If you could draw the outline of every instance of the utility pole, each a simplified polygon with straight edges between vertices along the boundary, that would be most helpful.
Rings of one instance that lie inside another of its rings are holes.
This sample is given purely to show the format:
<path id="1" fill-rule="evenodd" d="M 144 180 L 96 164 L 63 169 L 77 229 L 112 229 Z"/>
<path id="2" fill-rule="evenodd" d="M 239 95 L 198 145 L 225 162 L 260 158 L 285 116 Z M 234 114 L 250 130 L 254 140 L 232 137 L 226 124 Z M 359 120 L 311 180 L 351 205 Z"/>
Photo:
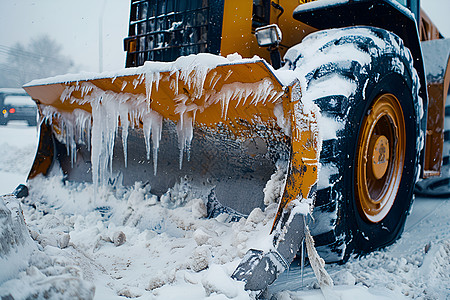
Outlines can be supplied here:
<path id="1" fill-rule="evenodd" d="M 99 72 L 102 72 L 103 70 L 103 19 L 106 1 L 107 0 L 103 0 L 102 6 L 101 9 L 99 16 Z"/>

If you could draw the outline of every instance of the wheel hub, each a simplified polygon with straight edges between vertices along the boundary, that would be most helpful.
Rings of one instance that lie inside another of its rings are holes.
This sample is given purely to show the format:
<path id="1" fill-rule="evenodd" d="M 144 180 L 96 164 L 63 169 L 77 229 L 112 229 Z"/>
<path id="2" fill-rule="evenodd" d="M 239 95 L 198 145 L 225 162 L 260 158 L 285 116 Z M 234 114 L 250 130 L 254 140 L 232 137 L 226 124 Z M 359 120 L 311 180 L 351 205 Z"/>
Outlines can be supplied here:
<path id="1" fill-rule="evenodd" d="M 402 176 L 406 139 L 406 133 L 403 112 L 400 104 L 397 98 L 391 94 L 382 94 L 373 103 L 368 115 L 362 120 L 358 143 L 358 150 L 356 164 L 356 193 L 357 197 L 356 202 L 360 215 L 367 221 L 373 223 L 380 222 L 389 212 L 394 204 Z"/>
<path id="2" fill-rule="evenodd" d="M 385 135 L 379 136 L 374 136 L 373 141 L 373 147 L 370 147 L 369 151 L 371 152 L 371 162 L 373 175 L 377 180 L 381 179 L 385 175 L 388 168 L 389 162 L 389 142 Z"/>

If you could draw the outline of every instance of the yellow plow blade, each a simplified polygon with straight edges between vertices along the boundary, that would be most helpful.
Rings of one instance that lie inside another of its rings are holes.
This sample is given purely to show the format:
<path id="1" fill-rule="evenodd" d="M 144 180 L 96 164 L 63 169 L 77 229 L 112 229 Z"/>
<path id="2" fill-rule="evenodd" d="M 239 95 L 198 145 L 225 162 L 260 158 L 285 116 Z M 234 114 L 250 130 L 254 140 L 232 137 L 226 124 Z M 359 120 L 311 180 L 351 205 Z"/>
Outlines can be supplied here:
<path id="1" fill-rule="evenodd" d="M 278 220 L 283 210 L 292 200 L 308 197 L 317 177 L 317 136 L 311 130 L 316 118 L 301 112 L 309 121 L 305 123 L 293 113 L 300 100 L 291 101 L 292 89 L 283 86 L 266 63 L 261 60 L 250 62 L 222 64 L 211 66 L 191 65 L 178 68 L 174 64 L 149 63 L 142 67 L 111 74 L 106 73 L 90 76 L 68 76 L 29 83 L 24 88 L 37 103 L 43 120 L 38 151 L 29 178 L 42 174 L 46 175 L 56 166 L 60 167 L 68 180 L 104 184 L 112 178 L 123 178 L 123 184 L 129 185 L 137 181 L 149 182 L 153 194 L 161 196 L 176 184 L 188 184 L 191 197 L 207 198 L 209 204 L 218 202 L 239 212 L 246 214 L 256 207 L 263 207 L 263 189 L 276 169 L 275 164 L 278 160 L 290 160 L 286 188 L 281 201 Z M 290 130 L 292 138 L 285 133 Z"/>

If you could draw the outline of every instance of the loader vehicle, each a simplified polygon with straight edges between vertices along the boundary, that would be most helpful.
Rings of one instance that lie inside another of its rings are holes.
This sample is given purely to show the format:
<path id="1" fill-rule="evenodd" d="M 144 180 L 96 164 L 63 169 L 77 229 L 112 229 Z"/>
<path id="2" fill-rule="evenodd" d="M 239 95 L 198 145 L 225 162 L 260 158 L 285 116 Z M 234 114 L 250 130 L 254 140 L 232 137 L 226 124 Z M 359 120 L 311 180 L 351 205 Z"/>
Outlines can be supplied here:
<path id="1" fill-rule="evenodd" d="M 229 0 L 131 0 L 129 35 L 124 41 L 127 69 L 93 75 L 65 76 L 31 82 L 24 87 L 38 105 L 41 118 L 39 148 L 28 179 L 41 175 L 48 176 L 61 169 L 66 180 L 102 184 L 120 178 L 125 186 L 141 180 L 150 183 L 152 193 L 160 196 L 176 184 L 186 185 L 190 196 L 204 199 L 210 218 L 226 212 L 232 220 L 248 214 L 256 207 L 264 207 L 264 189 L 273 174 L 282 174 L 281 192 L 275 197 L 280 205 L 272 227 L 273 249 L 250 250 L 232 276 L 236 279 L 246 281 L 246 289 L 262 291 L 291 263 L 305 236 L 313 235 L 317 252 L 327 262 L 345 261 L 353 253 L 366 253 L 393 243 L 401 234 L 412 203 L 415 185 L 419 178 L 439 176 L 443 159 L 444 127 L 444 107 L 449 84 L 448 65 L 449 45 L 426 15 L 421 11 L 418 0 L 351 0 L 347 1 Z M 434 63 L 439 71 L 427 75 L 423 57 L 445 51 L 441 61 Z M 420 41 L 435 39 L 427 50 L 432 54 L 425 54 Z"/>

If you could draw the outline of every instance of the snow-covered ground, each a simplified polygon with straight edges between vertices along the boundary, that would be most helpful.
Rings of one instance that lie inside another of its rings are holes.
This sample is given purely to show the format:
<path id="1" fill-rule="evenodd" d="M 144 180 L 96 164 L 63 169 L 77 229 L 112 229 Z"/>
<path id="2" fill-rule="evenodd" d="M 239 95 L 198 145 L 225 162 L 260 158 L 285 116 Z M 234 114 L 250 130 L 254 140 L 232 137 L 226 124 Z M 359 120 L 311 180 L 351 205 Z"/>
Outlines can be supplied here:
<path id="1" fill-rule="evenodd" d="M 59 177 L 47 179 L 39 178 L 30 182 L 30 195 L 21 202 L 26 224 L 33 239 L 24 239 L 22 244 L 0 259 L 0 296 L 12 295 L 14 299 L 53 297 L 57 299 L 76 297 L 83 299 L 122 299 L 127 298 L 150 299 L 250 299 L 240 283 L 232 280 L 230 276 L 248 247 L 262 248 L 277 206 L 271 205 L 264 211 L 254 210 L 248 218 L 235 223 L 229 223 L 221 216 L 215 219 L 204 219 L 206 210 L 201 200 L 184 201 L 182 186 L 175 187 L 161 203 L 149 194 L 149 187 L 139 182 L 132 188 L 107 188 L 95 193 L 91 184 L 76 185 L 64 184 Z M 450 200 L 417 198 L 402 238 L 392 246 L 364 257 L 351 259 L 344 265 L 328 265 L 327 269 L 336 285 L 325 294 L 329 299 L 450 299 Z M 10 193 L 19 183 L 24 182 L 34 157 L 37 137 L 36 128 L 17 123 L 0 128 L 0 194 Z M 285 272 L 269 289 L 268 295 L 278 299 L 325 299 L 310 268 L 306 266 L 302 272 L 299 261 L 294 261 L 289 271 Z M 17 211 L 17 200 L 4 197 L 7 207 L 13 212 Z"/>
<path id="2" fill-rule="evenodd" d="M 36 127 L 27 126 L 26 122 L 19 121 L 9 122 L 8 127 L 2 126 L 0 128 L 0 189 L 0 195 L 2 195 L 10 193 L 17 187 L 18 183 L 25 183 L 29 171 L 33 162 L 36 151 L 38 137 L 37 136 L 38 133 Z"/>

